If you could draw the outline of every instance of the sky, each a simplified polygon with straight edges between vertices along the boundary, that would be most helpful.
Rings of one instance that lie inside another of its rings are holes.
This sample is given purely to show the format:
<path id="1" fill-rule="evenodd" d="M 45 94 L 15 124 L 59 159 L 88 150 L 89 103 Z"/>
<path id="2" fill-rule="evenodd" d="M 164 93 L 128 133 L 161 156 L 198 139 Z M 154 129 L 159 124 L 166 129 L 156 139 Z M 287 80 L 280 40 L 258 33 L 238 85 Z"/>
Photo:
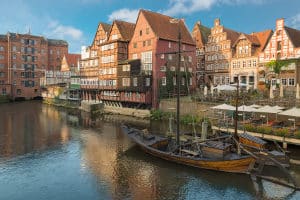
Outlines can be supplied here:
<path id="1" fill-rule="evenodd" d="M 139 9 L 144 9 L 168 15 L 175 18 L 183 18 L 190 32 L 197 21 L 201 21 L 202 25 L 209 27 L 213 26 L 214 19 L 220 18 L 221 24 L 225 27 L 239 32 L 248 33 L 262 31 L 268 29 L 275 29 L 275 25 L 276 19 L 285 18 L 285 25 L 300 30 L 300 0 L 9 0 L 0 0 L 1 15 L 0 20 L 0 34 L 5 34 L 8 32 L 12 32 L 24 34 L 29 32 L 34 35 L 43 36 L 52 39 L 61 39 L 66 40 L 69 44 L 69 53 L 80 53 L 81 46 L 88 46 L 92 43 L 99 22 L 112 23 L 114 19 L 122 20 L 135 23 L 136 21 Z"/>

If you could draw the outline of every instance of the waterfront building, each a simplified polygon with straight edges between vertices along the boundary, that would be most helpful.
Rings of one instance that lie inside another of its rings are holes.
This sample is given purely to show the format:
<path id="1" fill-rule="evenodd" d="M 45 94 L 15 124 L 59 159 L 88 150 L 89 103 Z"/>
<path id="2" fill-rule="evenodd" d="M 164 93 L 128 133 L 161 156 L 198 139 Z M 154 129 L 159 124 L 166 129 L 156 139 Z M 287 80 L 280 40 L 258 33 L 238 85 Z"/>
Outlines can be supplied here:
<path id="1" fill-rule="evenodd" d="M 205 73 L 206 75 L 205 80 L 206 84 L 210 86 L 214 86 L 219 84 L 223 85 L 224 84 L 230 84 L 230 64 L 233 52 L 234 52 L 233 45 L 239 37 L 240 33 L 229 29 L 220 24 L 220 19 L 215 19 L 214 23 L 214 27 L 211 28 L 211 33 L 208 37 L 208 41 L 205 45 Z"/>
<path id="2" fill-rule="evenodd" d="M 102 44 L 101 44 L 98 52 L 100 57 L 99 80 L 99 91 L 100 99 L 105 103 L 109 105 L 116 105 L 116 104 L 120 106 L 126 102 L 129 100 L 124 99 L 124 92 L 119 90 L 123 83 L 122 80 L 118 80 L 118 70 L 119 64 L 127 60 L 128 60 L 128 44 L 132 37 L 135 28 L 135 24 L 119 20 L 115 20 L 113 23 L 108 36 L 108 40 Z"/>
<path id="3" fill-rule="evenodd" d="M 151 98 L 152 108 L 158 108 L 159 99 L 172 96 L 176 93 L 176 85 L 177 81 L 176 76 L 178 64 L 180 62 L 181 66 L 180 70 L 181 80 L 180 79 L 181 95 L 186 94 L 195 88 L 196 82 L 194 73 L 196 65 L 196 46 L 190 33 L 183 20 L 177 20 L 162 14 L 144 10 L 140 10 L 137 20 L 133 36 L 129 44 L 129 60 L 140 60 L 141 64 L 141 74 L 152 76 L 149 84 L 147 77 L 143 84 L 147 87 L 151 84 L 151 95 L 147 95 L 147 97 Z M 179 62 L 178 56 L 179 35 L 182 55 Z M 138 82 L 136 86 L 140 86 Z"/>
<path id="4" fill-rule="evenodd" d="M 250 34 L 246 34 L 242 33 L 240 35 L 233 45 L 234 52 L 231 60 L 230 69 L 230 82 L 236 82 L 238 77 L 241 83 L 246 84 L 250 88 L 257 89 L 258 80 L 257 75 L 258 71 L 258 55 L 265 47 L 272 34 L 272 30 L 266 30 L 264 31 Z"/>
<path id="5" fill-rule="evenodd" d="M 296 83 L 299 83 L 299 70 L 296 69 L 300 67 L 299 59 L 300 61 L 300 31 L 286 26 L 285 25 L 284 19 L 277 19 L 276 22 L 276 26 L 275 30 L 263 51 L 259 55 L 259 68 L 258 72 L 259 78 L 259 85 L 264 86 L 274 86 L 280 84 L 282 84 L 285 89 L 294 91 Z M 280 74 L 276 74 L 267 66 L 270 61 L 287 61 L 285 65 L 281 69 Z"/>
<path id="6" fill-rule="evenodd" d="M 82 96 L 82 100 L 100 100 L 98 96 L 96 94 L 98 93 L 99 73 L 100 64 L 99 62 L 100 58 L 99 55 L 100 45 L 106 42 L 107 42 L 110 29 L 111 29 L 111 25 L 109 24 L 104 23 L 100 22 L 98 26 L 95 35 L 94 39 L 92 43 L 89 47 L 82 47 L 81 53 L 80 70 L 80 83 Z"/>
<path id="7" fill-rule="evenodd" d="M 192 37 L 193 37 L 196 44 L 196 83 L 197 87 L 199 87 L 203 88 L 205 85 L 205 44 L 207 43 L 208 39 L 208 34 L 209 36 L 211 32 L 210 28 L 203 26 L 199 20 L 194 26 L 192 32 Z"/>
<path id="8" fill-rule="evenodd" d="M 60 70 L 61 62 L 63 56 L 68 53 L 68 43 L 62 40 L 58 40 L 48 39 L 41 36 L 36 36 L 29 34 L 8 33 L 5 35 L 0 35 L 0 94 L 9 96 L 12 99 L 16 99 L 20 98 L 25 99 L 30 99 L 41 96 L 40 78 L 45 77 L 45 70 L 55 69 Z"/>

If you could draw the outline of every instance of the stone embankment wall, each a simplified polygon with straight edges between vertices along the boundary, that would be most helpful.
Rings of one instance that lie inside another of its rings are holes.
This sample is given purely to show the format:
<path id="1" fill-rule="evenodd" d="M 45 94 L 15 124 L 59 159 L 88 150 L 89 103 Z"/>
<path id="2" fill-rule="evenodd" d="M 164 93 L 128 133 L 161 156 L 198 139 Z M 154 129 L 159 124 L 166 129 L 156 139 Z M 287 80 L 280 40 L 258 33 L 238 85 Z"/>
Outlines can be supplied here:
<path id="1" fill-rule="evenodd" d="M 180 115 L 192 115 L 207 116 L 211 116 L 212 114 L 212 110 L 210 107 L 217 105 L 218 105 L 218 103 L 204 102 L 197 102 L 190 100 L 181 100 L 180 103 Z M 164 112 L 176 112 L 177 105 L 176 100 L 161 100 L 159 107 L 159 109 L 163 111 Z"/>

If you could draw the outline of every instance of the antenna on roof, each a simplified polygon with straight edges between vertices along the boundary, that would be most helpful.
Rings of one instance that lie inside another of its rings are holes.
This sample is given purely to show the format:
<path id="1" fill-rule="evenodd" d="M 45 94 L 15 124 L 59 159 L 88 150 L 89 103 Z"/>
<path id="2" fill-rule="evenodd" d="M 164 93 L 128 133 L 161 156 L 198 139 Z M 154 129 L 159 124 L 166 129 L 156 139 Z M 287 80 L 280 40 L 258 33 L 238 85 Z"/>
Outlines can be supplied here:
<path id="1" fill-rule="evenodd" d="M 31 35 L 31 29 L 29 25 L 28 34 Z"/>

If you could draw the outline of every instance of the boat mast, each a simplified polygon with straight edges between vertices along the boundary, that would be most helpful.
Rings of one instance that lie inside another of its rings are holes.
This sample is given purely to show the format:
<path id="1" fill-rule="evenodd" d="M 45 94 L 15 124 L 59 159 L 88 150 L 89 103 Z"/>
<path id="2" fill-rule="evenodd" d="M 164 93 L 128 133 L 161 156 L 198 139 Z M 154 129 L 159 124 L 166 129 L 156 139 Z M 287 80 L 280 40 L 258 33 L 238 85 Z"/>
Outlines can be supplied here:
<path id="1" fill-rule="evenodd" d="M 236 93 L 236 97 L 235 108 L 235 114 L 234 129 L 235 127 L 234 132 L 234 137 L 237 138 L 238 138 L 237 130 L 238 116 L 238 106 L 239 90 L 239 77 L 237 77 L 237 86 L 236 91 L 237 89 Z"/>
<path id="2" fill-rule="evenodd" d="M 180 18 L 178 21 L 178 58 L 177 75 L 177 114 L 176 118 L 177 122 L 176 139 L 176 143 L 179 147 L 180 143 L 180 109 L 180 80 L 181 56 L 181 37 L 180 22 Z"/>

